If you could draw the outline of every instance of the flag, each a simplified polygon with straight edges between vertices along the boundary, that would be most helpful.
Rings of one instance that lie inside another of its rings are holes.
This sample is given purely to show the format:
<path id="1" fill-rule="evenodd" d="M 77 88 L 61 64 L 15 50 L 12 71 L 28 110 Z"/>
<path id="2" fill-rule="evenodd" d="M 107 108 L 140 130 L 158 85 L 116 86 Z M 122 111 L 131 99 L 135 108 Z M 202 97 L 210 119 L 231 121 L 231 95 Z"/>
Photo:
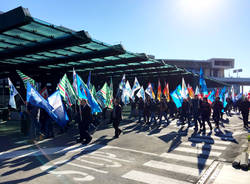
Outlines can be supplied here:
<path id="1" fill-rule="evenodd" d="M 97 95 L 96 97 L 96 90 L 94 85 L 93 84 L 91 91 L 92 94 L 95 99 L 96 99 Z"/>
<path id="2" fill-rule="evenodd" d="M 208 99 L 208 103 L 212 104 L 214 102 L 215 98 L 215 91 L 213 90 L 210 94 L 207 99 Z"/>
<path id="3" fill-rule="evenodd" d="M 135 99 L 135 91 L 139 89 L 140 89 L 140 85 L 136 77 L 135 76 L 134 84 L 132 90 L 131 97 L 134 102 Z"/>
<path id="4" fill-rule="evenodd" d="M 113 109 L 113 86 L 112 77 L 110 80 L 110 100 L 108 108 Z"/>
<path id="5" fill-rule="evenodd" d="M 77 84 L 78 94 L 80 98 L 85 99 L 87 100 L 89 105 L 90 105 L 92 111 L 92 115 L 93 114 L 97 112 L 101 112 L 102 111 L 99 105 L 95 99 L 94 98 L 92 94 L 85 83 L 82 80 L 79 76 L 79 75 L 76 74 L 77 82 Z"/>
<path id="6" fill-rule="evenodd" d="M 26 97 L 27 103 L 28 101 L 31 105 L 44 109 L 49 115 L 53 120 L 57 121 L 57 115 L 53 112 L 54 108 L 50 105 L 48 101 L 43 98 L 32 86 L 29 82 L 28 80 L 27 83 L 27 92 Z"/>
<path id="7" fill-rule="evenodd" d="M 181 94 L 182 98 L 187 99 L 188 95 L 188 91 L 186 86 L 184 78 L 182 78 L 182 83 Z"/>
<path id="8" fill-rule="evenodd" d="M 188 89 L 187 87 L 189 96 L 192 100 L 194 97 L 194 92 L 191 86 L 188 84 Z"/>
<path id="9" fill-rule="evenodd" d="M 121 99 L 122 101 L 125 105 L 129 104 L 131 96 L 132 90 L 131 91 L 131 87 L 128 80 L 125 85 L 125 88 L 123 88 Z"/>
<path id="10" fill-rule="evenodd" d="M 202 68 L 200 68 L 200 78 L 199 82 L 201 87 L 201 92 L 203 95 L 207 95 L 208 93 L 206 83 L 204 78 L 204 74 Z"/>
<path id="11" fill-rule="evenodd" d="M 91 71 L 89 71 L 88 82 L 87 80 L 87 85 L 90 90 L 92 89 L 91 84 Z"/>
<path id="12" fill-rule="evenodd" d="M 69 120 L 68 116 L 64 107 L 60 93 L 60 92 L 58 89 L 57 91 L 52 94 L 52 95 L 48 97 L 48 101 L 49 103 L 53 108 L 54 115 L 55 113 L 57 117 L 55 120 L 61 127 L 64 127 L 67 123 Z"/>
<path id="13" fill-rule="evenodd" d="M 165 83 L 164 81 L 165 87 L 163 91 L 163 93 L 166 98 L 167 102 L 171 101 L 170 100 L 169 87 L 168 82 L 166 85 L 166 81 Z"/>
<path id="14" fill-rule="evenodd" d="M 147 89 L 146 88 L 145 93 L 146 93 L 152 98 L 150 99 L 155 99 L 155 96 L 151 83 L 149 83 Z"/>
<path id="15" fill-rule="evenodd" d="M 226 87 L 223 87 L 219 95 L 221 103 L 222 101 L 223 103 L 225 93 L 226 91 Z"/>
<path id="16" fill-rule="evenodd" d="M 215 97 L 218 97 L 219 95 L 219 89 L 217 88 L 215 95 Z"/>
<path id="17" fill-rule="evenodd" d="M 37 87 L 35 85 L 35 80 L 24 74 L 20 71 L 18 70 L 16 70 L 21 79 L 23 80 L 25 88 L 27 88 L 27 82 L 29 82 L 33 87 Z"/>
<path id="18" fill-rule="evenodd" d="M 108 107 L 108 106 L 110 102 L 110 98 L 109 100 L 110 96 L 110 90 L 107 83 L 105 81 L 105 83 L 101 89 L 97 92 L 98 94 L 97 98 L 99 103 L 103 108 Z"/>
<path id="19" fill-rule="evenodd" d="M 16 106 L 15 97 L 18 93 L 16 89 L 9 78 L 8 77 L 8 81 L 10 93 L 9 105 L 13 108 L 16 109 Z"/>
<path id="20" fill-rule="evenodd" d="M 158 87 L 157 94 L 157 98 L 160 102 L 161 98 L 161 84 L 159 79 L 158 81 Z"/>
<path id="21" fill-rule="evenodd" d="M 199 95 L 200 93 L 199 88 L 200 87 L 196 86 L 195 95 Z"/>
<path id="22" fill-rule="evenodd" d="M 181 91 L 182 89 L 180 85 L 178 85 L 176 89 L 170 94 L 173 100 L 176 105 L 177 108 L 180 108 L 182 105 L 183 99 L 181 95 Z"/>
<path id="23" fill-rule="evenodd" d="M 145 97 L 145 92 L 143 87 L 142 85 L 139 91 L 138 91 L 136 95 L 137 95 L 139 99 L 141 96 L 144 101 L 146 100 Z"/>
<path id="24" fill-rule="evenodd" d="M 223 107 L 225 108 L 227 104 L 227 99 L 229 95 L 228 96 L 228 92 L 226 92 L 224 96 L 223 103 Z"/>
<path id="25" fill-rule="evenodd" d="M 76 102 L 78 98 L 75 91 L 70 82 L 66 74 L 65 73 L 59 84 L 58 85 L 57 89 L 59 89 L 60 93 L 63 98 L 63 99 L 70 107 L 72 104 L 76 104 Z"/>
<path id="26" fill-rule="evenodd" d="M 125 87 L 126 83 L 126 79 L 125 74 L 124 74 L 120 83 L 119 88 L 121 90 L 123 90 Z"/>
<path id="27" fill-rule="evenodd" d="M 48 92 L 47 87 L 44 87 L 39 93 L 41 94 L 43 98 L 47 99 L 48 97 Z"/>
<path id="28" fill-rule="evenodd" d="M 233 84 L 231 90 L 232 101 L 235 102 L 235 94 Z"/>
<path id="29" fill-rule="evenodd" d="M 72 85 L 74 89 L 77 96 L 78 96 L 77 82 L 76 75 L 76 73 L 73 67 L 73 84 Z"/>

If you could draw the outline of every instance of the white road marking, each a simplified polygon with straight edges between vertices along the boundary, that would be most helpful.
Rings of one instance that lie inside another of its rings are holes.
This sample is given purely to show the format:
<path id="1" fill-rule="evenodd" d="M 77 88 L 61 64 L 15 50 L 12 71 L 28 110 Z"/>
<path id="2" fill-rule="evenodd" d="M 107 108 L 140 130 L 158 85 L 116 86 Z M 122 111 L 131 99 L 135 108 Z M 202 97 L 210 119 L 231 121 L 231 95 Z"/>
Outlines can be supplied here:
<path id="1" fill-rule="evenodd" d="M 198 143 L 186 142 L 182 142 L 181 145 L 196 147 L 198 147 L 208 149 L 213 148 L 211 149 L 224 150 L 228 147 L 223 146 L 219 146 L 215 145 L 211 144 L 213 145 L 209 144 L 206 144 L 202 142 L 203 143 Z"/>
<path id="2" fill-rule="evenodd" d="M 227 145 L 231 144 L 231 142 L 224 141 L 218 140 L 208 139 L 204 138 L 192 137 L 188 139 L 189 141 L 194 142 L 204 142 L 208 144 L 215 144 L 215 143 Z"/>
<path id="3" fill-rule="evenodd" d="M 201 150 L 203 149 L 199 147 L 189 147 L 191 148 L 183 147 L 178 147 L 173 150 L 174 151 L 179 151 L 189 153 L 200 154 L 208 156 L 213 156 L 217 157 L 222 154 L 221 153 L 221 152 L 212 151 L 212 150 L 210 151 L 205 149 Z"/>
<path id="4" fill-rule="evenodd" d="M 151 167 L 153 168 L 162 169 L 168 171 L 180 173 L 188 175 L 193 175 L 191 176 L 197 177 L 201 174 L 199 174 L 199 169 L 190 167 L 183 166 L 169 163 L 156 161 L 152 160 L 148 162 L 143 164 L 145 166 Z"/>
<path id="5" fill-rule="evenodd" d="M 208 166 L 214 161 L 210 159 L 206 159 L 201 157 L 200 158 L 196 156 L 195 157 L 191 156 L 187 156 L 178 154 L 170 153 L 164 153 L 159 156 L 170 159 L 185 161 L 191 163 L 198 164 L 196 163 Z"/>
<path id="6" fill-rule="evenodd" d="M 145 172 L 133 170 L 131 170 L 131 171 L 123 175 L 122 177 L 128 179 L 135 181 L 136 181 L 149 184 L 189 184 L 191 183 L 187 182 L 170 178 L 161 176 L 159 175 L 152 174 Z"/>

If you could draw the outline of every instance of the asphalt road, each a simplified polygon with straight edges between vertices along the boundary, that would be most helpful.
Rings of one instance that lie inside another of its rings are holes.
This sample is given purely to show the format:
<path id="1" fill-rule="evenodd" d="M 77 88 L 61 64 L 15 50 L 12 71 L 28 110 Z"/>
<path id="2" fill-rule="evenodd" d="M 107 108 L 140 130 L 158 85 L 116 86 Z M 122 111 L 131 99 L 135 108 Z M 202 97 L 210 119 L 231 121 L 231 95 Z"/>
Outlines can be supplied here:
<path id="1" fill-rule="evenodd" d="M 77 135 L 77 130 L 73 127 L 65 134 L 56 136 L 56 138 L 44 140 L 34 145 L 27 144 L 25 140 L 22 141 L 16 134 L 1 135 L 0 162 L 0 183 L 7 183 L 11 184 L 20 183 L 54 183 L 65 183 L 116 184 L 145 183 L 155 184 L 178 183 L 195 183 L 209 176 L 209 171 L 219 162 L 229 162 L 233 160 L 241 150 L 241 145 L 246 142 L 246 136 L 250 133 L 243 129 L 243 124 L 239 115 L 234 115 L 224 120 L 219 131 L 210 133 L 197 135 L 193 134 L 193 127 L 181 126 L 175 120 L 170 123 L 165 122 L 160 125 L 155 125 L 149 126 L 136 124 L 135 121 L 126 121 L 121 127 L 124 133 L 117 139 L 113 139 L 114 131 L 111 127 L 97 131 L 93 136 L 92 142 L 88 145 L 75 144 L 75 140 Z"/>

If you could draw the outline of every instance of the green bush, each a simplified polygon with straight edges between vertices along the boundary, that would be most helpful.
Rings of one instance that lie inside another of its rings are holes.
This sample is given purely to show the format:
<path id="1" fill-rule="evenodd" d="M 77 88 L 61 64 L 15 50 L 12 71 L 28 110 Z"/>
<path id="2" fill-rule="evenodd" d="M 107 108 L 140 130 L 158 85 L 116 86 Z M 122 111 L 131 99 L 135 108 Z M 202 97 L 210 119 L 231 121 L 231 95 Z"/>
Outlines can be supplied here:
<path id="1" fill-rule="evenodd" d="M 248 135 L 248 140 L 250 143 L 250 135 Z"/>

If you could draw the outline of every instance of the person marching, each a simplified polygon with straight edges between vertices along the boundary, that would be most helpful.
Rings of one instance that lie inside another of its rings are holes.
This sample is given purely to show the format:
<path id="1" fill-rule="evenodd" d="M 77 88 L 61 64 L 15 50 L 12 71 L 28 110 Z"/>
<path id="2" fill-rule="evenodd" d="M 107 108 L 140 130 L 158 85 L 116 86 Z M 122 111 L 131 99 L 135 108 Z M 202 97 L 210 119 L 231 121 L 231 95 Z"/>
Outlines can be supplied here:
<path id="1" fill-rule="evenodd" d="M 210 122 L 211 108 L 210 104 L 208 103 L 207 98 L 203 98 L 203 100 L 200 107 L 201 109 L 202 125 L 203 129 L 202 130 L 205 135 L 206 131 L 205 122 L 207 122 L 210 128 L 210 131 L 212 131 L 212 126 Z"/>
<path id="2" fill-rule="evenodd" d="M 194 131 L 197 132 L 198 130 L 198 123 L 199 121 L 200 129 L 202 129 L 202 125 L 200 117 L 200 105 L 202 101 L 198 98 L 198 95 L 195 95 L 195 98 L 191 100 L 192 108 L 192 112 L 194 124 L 195 126 Z"/>
<path id="3" fill-rule="evenodd" d="M 217 129 L 219 129 L 219 125 L 220 115 L 223 108 L 223 105 L 221 101 L 220 102 L 220 97 L 216 97 L 215 101 L 212 105 L 213 111 L 213 118 Z"/>
<path id="4" fill-rule="evenodd" d="M 249 113 L 250 103 L 247 97 L 244 97 L 244 98 L 240 104 L 240 108 L 242 115 L 243 119 L 244 127 L 246 129 L 250 128 L 248 126 L 248 119 Z"/>
<path id="5" fill-rule="evenodd" d="M 88 131 L 89 130 L 89 126 L 93 119 L 91 112 L 91 109 L 89 105 L 88 104 L 86 99 L 81 99 L 80 104 L 79 112 L 76 118 L 76 120 L 78 123 L 80 135 L 80 137 L 77 141 L 77 143 L 88 144 L 91 142 L 92 138 Z"/>
<path id="6" fill-rule="evenodd" d="M 116 98 L 114 101 L 114 107 L 112 112 L 111 113 L 111 117 L 110 119 L 113 124 L 113 128 L 115 129 L 115 134 L 114 138 L 118 138 L 122 131 L 119 128 L 120 121 L 122 120 L 121 109 L 121 105 L 120 105 L 118 100 Z"/>

